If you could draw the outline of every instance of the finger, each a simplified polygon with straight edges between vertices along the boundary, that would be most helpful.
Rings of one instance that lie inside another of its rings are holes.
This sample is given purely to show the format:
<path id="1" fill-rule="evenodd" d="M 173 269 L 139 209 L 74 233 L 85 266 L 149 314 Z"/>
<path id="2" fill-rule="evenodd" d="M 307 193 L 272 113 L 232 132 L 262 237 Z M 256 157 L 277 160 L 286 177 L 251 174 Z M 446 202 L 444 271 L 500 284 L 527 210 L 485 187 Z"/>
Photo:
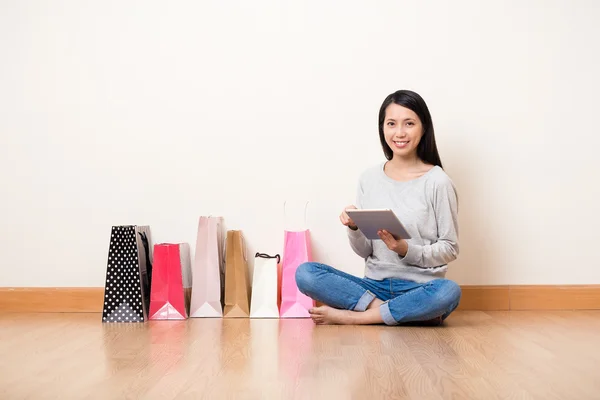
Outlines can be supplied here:
<path id="1" fill-rule="evenodd" d="M 392 234 L 385 230 L 383 230 L 384 235 L 389 239 L 387 240 L 394 240 L 395 242 L 395 239 Z"/>
<path id="2" fill-rule="evenodd" d="M 397 238 L 391 233 L 385 230 L 384 231 L 392 240 L 397 241 Z"/>
<path id="3" fill-rule="evenodd" d="M 384 232 L 380 230 L 379 232 L 378 230 L 378 235 L 382 241 L 387 244 L 387 238 L 384 233 Z"/>
<path id="4" fill-rule="evenodd" d="M 348 218 L 346 214 L 344 213 L 343 212 L 341 216 L 340 214 L 340 220 L 342 224 L 347 226 L 348 224 Z"/>
<path id="5" fill-rule="evenodd" d="M 380 231 L 380 236 L 382 240 L 388 247 L 389 249 L 389 247 L 394 245 L 393 238 L 385 231 Z"/>
<path id="6" fill-rule="evenodd" d="M 352 219 L 346 214 L 344 212 L 344 216 L 342 220 L 343 225 L 345 225 L 349 227 L 355 227 L 356 225 Z"/>
<path id="7" fill-rule="evenodd" d="M 385 232 L 386 236 L 387 234 L 388 240 L 393 246 L 397 245 L 397 241 L 395 237 L 390 233 L 386 231 Z"/>

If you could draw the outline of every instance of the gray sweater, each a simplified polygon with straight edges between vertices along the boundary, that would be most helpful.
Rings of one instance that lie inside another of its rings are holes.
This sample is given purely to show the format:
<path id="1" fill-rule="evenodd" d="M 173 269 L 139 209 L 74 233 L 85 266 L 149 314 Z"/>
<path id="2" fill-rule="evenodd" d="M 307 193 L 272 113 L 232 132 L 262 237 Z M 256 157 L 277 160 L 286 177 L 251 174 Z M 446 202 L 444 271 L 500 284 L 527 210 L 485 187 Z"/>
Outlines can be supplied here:
<path id="1" fill-rule="evenodd" d="M 382 163 L 365 171 L 360 177 L 357 192 L 356 207 L 360 209 L 391 208 L 406 228 L 411 237 L 408 241 L 408 253 L 403 257 L 388 249 L 382 240 L 368 240 L 359 230 L 355 231 L 348 228 L 348 233 L 350 244 L 355 253 L 365 259 L 365 277 L 377 280 L 388 278 L 396 278 L 419 282 L 425 282 L 445 276 L 448 263 L 456 259 L 459 253 L 458 236 L 458 202 L 454 184 L 442 168 L 436 166 L 419 178 L 405 182 L 396 181 L 387 176 L 384 172 Z"/>

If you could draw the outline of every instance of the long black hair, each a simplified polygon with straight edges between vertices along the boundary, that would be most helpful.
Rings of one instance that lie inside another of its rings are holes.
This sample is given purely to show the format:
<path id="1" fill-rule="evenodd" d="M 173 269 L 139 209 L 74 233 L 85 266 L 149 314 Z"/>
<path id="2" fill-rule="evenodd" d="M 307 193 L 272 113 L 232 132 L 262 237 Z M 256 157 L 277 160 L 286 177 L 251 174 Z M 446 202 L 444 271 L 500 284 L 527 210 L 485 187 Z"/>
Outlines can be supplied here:
<path id="1" fill-rule="evenodd" d="M 438 166 L 443 168 L 436 144 L 432 119 L 428 108 L 422 97 L 418 94 L 409 90 L 399 90 L 387 96 L 381 106 L 379 113 L 379 135 L 382 147 L 385 155 L 388 160 L 393 159 L 393 152 L 386 142 L 383 129 L 384 125 L 386 110 L 389 105 L 393 103 L 409 109 L 416 113 L 422 123 L 423 131 L 422 137 L 417 148 L 417 155 L 423 162 Z"/>

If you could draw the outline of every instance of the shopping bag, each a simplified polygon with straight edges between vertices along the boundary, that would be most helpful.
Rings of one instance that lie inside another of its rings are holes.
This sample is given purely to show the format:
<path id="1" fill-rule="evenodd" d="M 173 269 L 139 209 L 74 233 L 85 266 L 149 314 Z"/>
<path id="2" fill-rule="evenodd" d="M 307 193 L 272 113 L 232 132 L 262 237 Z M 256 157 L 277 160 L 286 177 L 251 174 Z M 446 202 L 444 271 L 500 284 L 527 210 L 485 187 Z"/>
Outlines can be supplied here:
<path id="1" fill-rule="evenodd" d="M 285 231 L 284 238 L 284 253 L 282 263 L 282 282 L 281 286 L 282 298 L 280 310 L 280 318 L 310 318 L 308 310 L 314 307 L 314 301 L 309 297 L 300 292 L 297 286 L 295 278 L 296 271 L 299 265 L 312 260 L 309 229 L 302 231 Z"/>
<path id="2" fill-rule="evenodd" d="M 201 216 L 199 220 L 194 261 L 192 271 L 192 288 L 190 312 L 190 317 L 214 317 L 218 318 L 223 316 L 224 286 L 224 258 L 223 217 Z"/>
<path id="3" fill-rule="evenodd" d="M 290 223 L 290 219 L 286 208 L 287 201 L 283 204 L 284 216 L 283 259 L 281 263 L 281 304 L 279 308 L 279 316 L 282 318 L 311 318 L 308 312 L 315 304 L 311 298 L 300 292 L 296 283 L 296 271 L 301 264 L 308 261 L 312 261 L 312 250 L 310 240 L 310 231 L 307 227 L 306 218 L 306 213 L 308 206 L 308 201 L 304 205 L 304 223 L 299 223 L 297 217 L 295 223 Z"/>
<path id="4" fill-rule="evenodd" d="M 250 310 L 250 291 L 248 267 L 245 255 L 244 239 L 241 231 L 233 230 L 227 231 L 226 252 L 225 279 L 225 294 L 224 317 L 229 318 L 248 318 Z"/>
<path id="5" fill-rule="evenodd" d="M 298 266 L 305 262 L 312 261 L 312 250 L 310 240 L 310 229 L 293 230 L 295 231 L 284 229 L 284 247 L 282 263 L 281 297 L 280 314 L 280 318 L 310 318 L 308 310 L 315 306 L 314 300 L 300 292 L 297 286 L 295 277 Z M 306 206 L 305 208 L 305 227 L 306 225 Z"/>
<path id="6" fill-rule="evenodd" d="M 104 299 L 102 321 L 107 323 L 112 322 L 143 322 L 147 320 L 152 272 L 152 258 L 150 242 L 150 230 L 148 226 L 125 225 L 112 227 L 109 248 L 105 282 Z"/>
<path id="7" fill-rule="evenodd" d="M 152 282 L 151 289 L 149 319 L 154 320 L 179 320 L 188 318 L 189 299 L 189 295 L 191 291 L 191 279 L 190 252 L 189 245 L 185 243 L 174 244 L 168 243 L 163 243 L 154 245 L 154 261 L 153 270 L 154 278 Z"/>
<path id="8" fill-rule="evenodd" d="M 280 258 L 279 254 L 272 256 L 261 253 L 256 253 L 254 264 L 254 271 L 252 283 L 252 290 L 250 316 L 252 318 L 279 318 L 279 290 L 278 267 L 280 262 Z"/>

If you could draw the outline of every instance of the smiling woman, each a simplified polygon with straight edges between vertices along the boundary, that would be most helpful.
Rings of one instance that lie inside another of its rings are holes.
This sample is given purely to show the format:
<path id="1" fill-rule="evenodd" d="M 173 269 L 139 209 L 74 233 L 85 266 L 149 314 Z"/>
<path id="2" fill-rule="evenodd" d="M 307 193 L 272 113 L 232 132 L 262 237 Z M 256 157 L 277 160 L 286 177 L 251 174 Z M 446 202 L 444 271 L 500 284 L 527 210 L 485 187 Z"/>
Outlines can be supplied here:
<path id="1" fill-rule="evenodd" d="M 420 95 L 414 92 L 406 90 L 400 90 L 388 96 L 384 101 L 379 112 L 379 136 L 386 158 L 391 161 L 396 153 L 401 158 L 417 156 L 424 164 L 436 165 L 443 168 L 437 148 L 432 120 L 428 107 Z"/>
<path id="2" fill-rule="evenodd" d="M 339 219 L 347 227 L 350 245 L 356 254 L 365 259 L 365 277 L 361 278 L 345 273 L 330 266 L 312 262 L 303 264 L 297 269 L 296 280 L 301 292 L 326 305 L 309 310 L 316 324 L 381 324 L 394 325 L 411 323 L 440 325 L 457 307 L 461 297 L 461 290 L 455 282 L 445 279 L 448 264 L 456 259 L 459 253 L 457 216 L 458 208 L 454 184 L 444 171 L 437 149 L 431 115 L 424 100 L 415 92 L 402 90 L 391 94 L 384 100 L 379 113 L 379 136 L 387 161 L 365 171 L 359 179 L 356 204 L 346 207 Z M 381 208 L 392 209 L 406 227 L 411 239 L 397 239 L 384 230 L 379 232 L 379 240 L 368 240 L 345 211 L 356 208 L 370 209 Z"/>

